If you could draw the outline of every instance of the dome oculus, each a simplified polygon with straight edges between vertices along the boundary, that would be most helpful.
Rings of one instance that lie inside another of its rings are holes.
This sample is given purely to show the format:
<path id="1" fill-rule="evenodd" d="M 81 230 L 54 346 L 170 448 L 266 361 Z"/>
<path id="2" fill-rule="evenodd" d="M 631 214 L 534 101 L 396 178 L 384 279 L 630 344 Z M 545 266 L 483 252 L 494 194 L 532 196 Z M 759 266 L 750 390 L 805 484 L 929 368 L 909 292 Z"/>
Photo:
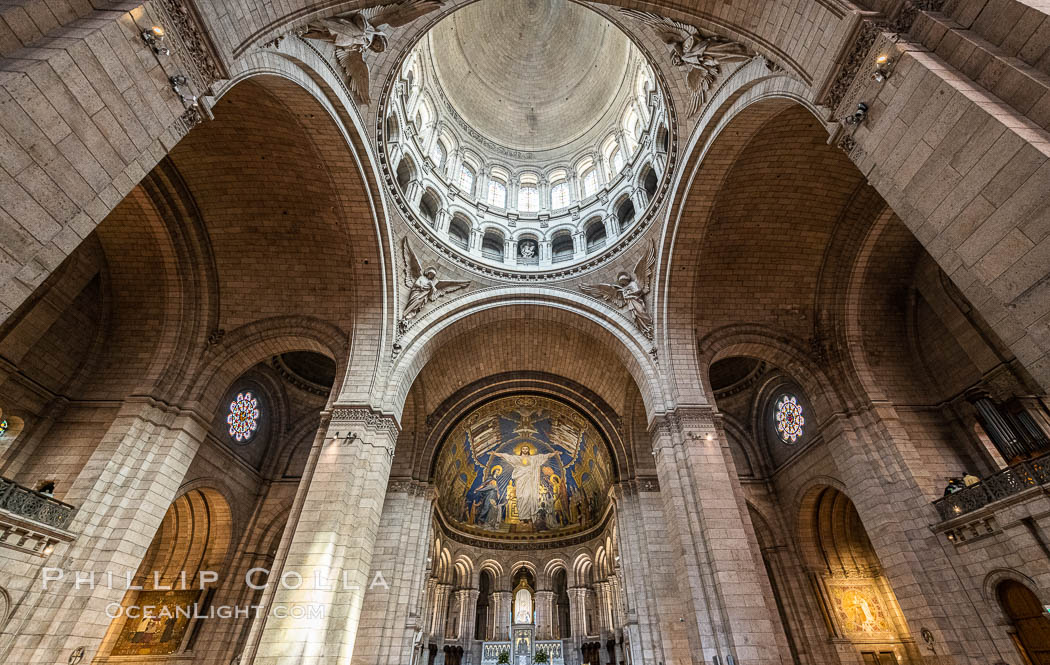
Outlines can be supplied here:
<path id="1" fill-rule="evenodd" d="M 566 262 L 578 262 L 617 244 L 656 198 L 667 163 L 668 108 L 648 60 L 624 33 L 598 12 L 569 0 L 478 0 L 443 18 L 411 48 L 398 70 L 392 94 L 386 95 L 383 146 L 396 173 L 396 188 L 425 236 L 438 238 L 481 265 L 497 264 L 515 271 L 551 271 Z M 586 242 L 584 231 L 599 220 L 604 228 L 604 242 Z M 534 254 L 520 252 L 518 244 L 527 238 L 536 243 Z"/>

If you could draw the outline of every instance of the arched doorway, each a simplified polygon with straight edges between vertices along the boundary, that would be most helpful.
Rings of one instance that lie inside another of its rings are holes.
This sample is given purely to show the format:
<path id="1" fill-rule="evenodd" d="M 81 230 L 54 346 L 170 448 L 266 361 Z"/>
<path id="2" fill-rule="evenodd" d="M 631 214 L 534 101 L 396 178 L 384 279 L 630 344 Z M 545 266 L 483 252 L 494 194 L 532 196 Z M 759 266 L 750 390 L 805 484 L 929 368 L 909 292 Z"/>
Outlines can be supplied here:
<path id="1" fill-rule="evenodd" d="M 999 584 L 997 591 L 998 599 L 1004 613 L 1014 628 L 1010 636 L 1026 663 L 1033 665 L 1050 664 L 1050 620 L 1042 604 L 1032 591 L 1020 583 L 1013 580 L 1006 580 Z"/>
<path id="2" fill-rule="evenodd" d="M 853 502 L 844 492 L 832 487 L 825 486 L 811 490 L 804 501 L 800 523 L 800 536 L 813 585 L 823 606 L 830 639 L 848 641 L 857 650 L 863 663 L 875 665 L 898 665 L 913 662 L 916 656 L 908 639 L 904 619 L 893 591 L 883 573 L 881 563 Z"/>

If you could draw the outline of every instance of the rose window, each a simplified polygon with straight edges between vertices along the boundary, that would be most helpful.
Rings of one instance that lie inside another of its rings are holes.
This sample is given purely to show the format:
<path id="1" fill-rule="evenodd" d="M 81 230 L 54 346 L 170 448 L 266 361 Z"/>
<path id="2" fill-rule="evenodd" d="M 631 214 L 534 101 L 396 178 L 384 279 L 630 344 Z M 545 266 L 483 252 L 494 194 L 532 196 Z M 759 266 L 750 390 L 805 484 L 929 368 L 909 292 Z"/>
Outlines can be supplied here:
<path id="1" fill-rule="evenodd" d="M 258 401 L 250 392 L 238 393 L 236 399 L 231 402 L 227 419 L 230 436 L 238 442 L 248 441 L 257 430 L 260 413 L 258 407 Z"/>
<path id="2" fill-rule="evenodd" d="M 775 423 L 778 434 L 783 441 L 790 444 L 796 443 L 803 434 L 805 422 L 803 415 L 803 409 L 794 395 L 784 395 L 778 400 L 775 410 Z"/>

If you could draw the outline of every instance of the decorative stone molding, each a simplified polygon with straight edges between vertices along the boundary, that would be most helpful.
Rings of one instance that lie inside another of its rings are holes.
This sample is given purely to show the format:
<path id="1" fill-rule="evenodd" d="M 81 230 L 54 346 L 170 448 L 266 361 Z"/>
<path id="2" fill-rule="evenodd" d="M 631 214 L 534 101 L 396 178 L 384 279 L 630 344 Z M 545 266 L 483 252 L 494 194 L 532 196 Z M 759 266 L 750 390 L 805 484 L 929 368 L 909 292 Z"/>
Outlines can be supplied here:
<path id="1" fill-rule="evenodd" d="M 201 19 L 190 0 L 159 0 L 154 6 L 158 12 L 158 20 L 166 30 L 166 39 L 171 43 L 174 56 L 184 61 L 198 92 L 207 91 L 215 81 L 228 78 L 229 75 L 208 36 Z"/>
<path id="2" fill-rule="evenodd" d="M 981 517 L 949 529 L 944 532 L 947 540 L 957 546 L 974 539 L 992 535 L 999 533 L 1001 530 L 993 514 Z"/>
<path id="3" fill-rule="evenodd" d="M 332 412 L 330 427 L 335 428 L 342 426 L 363 426 L 372 431 L 391 434 L 396 437 L 400 432 L 400 427 L 394 418 L 374 411 L 369 408 L 359 407 L 335 407 Z"/>
<path id="4" fill-rule="evenodd" d="M 387 492 L 408 494 L 412 496 L 425 497 L 431 494 L 430 489 L 430 484 L 409 478 L 399 478 L 397 479 L 391 479 L 388 484 Z"/>
<path id="5" fill-rule="evenodd" d="M 175 120 L 172 127 L 178 137 L 181 138 L 187 134 L 194 127 L 203 121 L 203 115 L 198 105 L 192 105 L 187 108 L 184 113 Z M 209 335 L 209 343 L 211 338 Z"/>
<path id="6" fill-rule="evenodd" d="M 892 19 L 878 18 L 870 18 L 862 20 L 855 37 L 852 46 L 831 86 L 820 100 L 819 104 L 835 111 L 839 108 L 848 95 L 862 69 L 871 64 L 868 55 L 879 36 L 884 32 L 897 33 L 905 33 L 910 30 L 920 11 L 941 11 L 946 0 L 907 0 Z"/>

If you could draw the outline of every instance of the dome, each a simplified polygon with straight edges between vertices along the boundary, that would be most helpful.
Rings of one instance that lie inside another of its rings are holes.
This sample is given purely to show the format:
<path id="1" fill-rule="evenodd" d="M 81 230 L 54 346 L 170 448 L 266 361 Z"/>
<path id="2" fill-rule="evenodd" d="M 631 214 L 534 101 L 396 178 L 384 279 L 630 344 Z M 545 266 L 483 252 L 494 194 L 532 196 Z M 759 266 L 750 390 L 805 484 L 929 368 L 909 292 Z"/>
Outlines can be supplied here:
<path id="1" fill-rule="evenodd" d="M 462 264 L 492 276 L 528 279 L 538 271 L 556 277 L 584 261 L 598 261 L 623 247 L 666 189 L 669 161 L 669 108 L 655 72 L 645 55 L 626 34 L 597 10 L 566 0 L 478 0 L 443 17 L 405 53 L 384 103 L 383 144 L 389 167 L 387 180 L 415 227 L 429 240 L 445 245 Z"/>
<path id="2" fill-rule="evenodd" d="M 438 491 L 439 513 L 453 530 L 491 540 L 527 540 L 576 535 L 600 524 L 608 508 L 607 494 L 613 479 L 607 444 L 587 418 L 565 403 L 538 396 L 512 396 L 496 399 L 471 411 L 444 437 L 435 468 L 434 481 Z"/>
<path id="3" fill-rule="evenodd" d="M 554 149 L 568 144 L 584 135 L 609 110 L 627 79 L 632 45 L 626 35 L 594 11 L 565 0 L 481 0 L 453 13 L 433 29 L 427 41 L 440 84 L 451 104 L 464 120 L 489 139 L 508 148 L 533 151 Z"/>

